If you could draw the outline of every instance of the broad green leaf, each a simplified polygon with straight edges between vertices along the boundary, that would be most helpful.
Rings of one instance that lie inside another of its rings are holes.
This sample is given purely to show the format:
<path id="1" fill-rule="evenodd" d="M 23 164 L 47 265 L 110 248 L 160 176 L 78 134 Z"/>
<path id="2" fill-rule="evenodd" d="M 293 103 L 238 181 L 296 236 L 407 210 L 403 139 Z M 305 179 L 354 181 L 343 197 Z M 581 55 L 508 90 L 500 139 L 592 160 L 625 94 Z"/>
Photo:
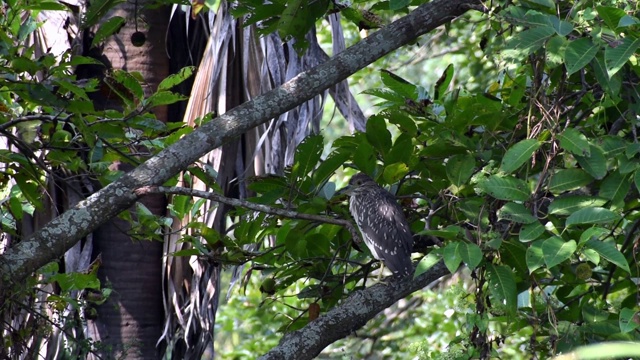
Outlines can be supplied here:
<path id="1" fill-rule="evenodd" d="M 388 153 L 392 145 L 391 134 L 387 128 L 384 118 L 380 116 L 375 115 L 370 117 L 367 121 L 366 128 L 366 137 L 370 144 L 376 149 L 384 156 Z"/>
<path id="2" fill-rule="evenodd" d="M 610 210 L 600 207 L 591 207 L 587 208 L 584 208 L 577 211 L 570 215 L 566 220 L 566 226 L 576 225 L 581 224 L 593 224 L 608 223 L 616 221 L 619 219 L 619 215 L 615 213 Z"/>
<path id="3" fill-rule="evenodd" d="M 505 204 L 498 211 L 498 218 L 502 220 L 506 220 L 512 222 L 526 224 L 532 223 L 537 221 L 537 218 L 532 215 L 530 210 L 526 208 L 523 204 L 509 202 Z"/>
<path id="4" fill-rule="evenodd" d="M 597 55 L 591 63 L 591 67 L 593 68 L 594 74 L 598 83 L 610 96 L 614 97 L 618 97 L 621 89 L 622 82 L 620 72 L 611 77 L 608 75 L 603 55 Z"/>
<path id="5" fill-rule="evenodd" d="M 435 230 L 424 230 L 417 233 L 416 235 L 430 235 L 446 239 L 453 239 L 457 238 L 459 234 L 463 233 L 463 229 L 459 226 L 451 225 L 443 229 Z"/>
<path id="6" fill-rule="evenodd" d="M 610 30 L 615 30 L 617 27 L 620 21 L 626 14 L 624 10 L 620 8 L 615 7 L 603 6 L 597 6 L 596 9 L 600 18 L 603 20 Z"/>
<path id="7" fill-rule="evenodd" d="M 539 49 L 545 42 L 548 38 L 555 34 L 555 30 L 550 26 L 542 26 L 523 31 L 517 34 L 508 40 L 505 47 L 507 48 L 506 56 L 520 58 L 526 56 Z"/>
<path id="8" fill-rule="evenodd" d="M 49 10 L 52 11 L 66 11 L 69 9 L 64 5 L 54 1 L 44 1 L 39 1 L 26 4 L 25 9 L 35 11 Z"/>
<path id="9" fill-rule="evenodd" d="M 400 162 L 398 163 L 394 163 L 386 166 L 383 171 L 383 178 L 387 184 L 393 184 L 401 180 L 409 171 L 409 169 L 406 164 Z"/>
<path id="10" fill-rule="evenodd" d="M 349 158 L 349 154 L 345 152 L 337 152 L 333 151 L 335 152 L 330 153 L 326 159 L 320 163 L 313 173 L 313 181 L 317 191 L 319 187 L 323 185 L 334 173 L 337 169 L 344 165 L 348 158 Z"/>
<path id="11" fill-rule="evenodd" d="M 539 221 L 535 221 L 522 226 L 519 233 L 519 241 L 523 242 L 527 242 L 535 240 L 541 236 L 545 232 L 545 228 Z"/>
<path id="12" fill-rule="evenodd" d="M 75 273 L 60 273 L 55 275 L 50 278 L 50 280 L 55 281 L 59 284 L 60 288 L 64 291 L 80 290 L 89 289 L 100 289 L 100 282 L 95 273 L 91 273 L 87 274 L 74 272 Z"/>
<path id="13" fill-rule="evenodd" d="M 535 139 L 525 139 L 515 144 L 510 148 L 508 149 L 503 158 L 500 168 L 504 173 L 510 173 L 518 169 L 522 165 L 529 160 L 535 151 L 543 144 Z"/>
<path id="14" fill-rule="evenodd" d="M 459 252 L 463 262 L 465 263 L 470 270 L 474 270 L 480 263 L 482 259 L 482 252 L 479 246 L 475 244 L 471 243 L 464 242 L 459 245 Z"/>
<path id="15" fill-rule="evenodd" d="M 608 229 L 600 227 L 590 227 L 583 232 L 580 237 L 579 244 L 580 245 L 592 239 L 601 240 L 605 238 L 610 235 L 611 231 Z"/>
<path id="16" fill-rule="evenodd" d="M 558 137 L 560 141 L 560 146 L 575 155 L 586 156 L 590 156 L 590 145 L 585 135 L 580 132 L 574 128 L 566 128 Z"/>
<path id="17" fill-rule="evenodd" d="M 525 201 L 529 199 L 530 195 L 530 191 L 526 183 L 522 180 L 511 177 L 502 177 L 495 175 L 493 175 L 479 184 L 480 187 L 486 192 L 493 197 L 500 200 L 515 201 Z"/>
<path id="18" fill-rule="evenodd" d="M 517 292 L 516 283 L 513 271 L 508 266 L 491 264 L 487 266 L 487 270 L 489 282 L 489 286 L 491 287 L 490 295 L 494 297 L 494 301 L 504 302 L 507 308 L 511 314 L 515 313 L 517 305 Z"/>
<path id="19" fill-rule="evenodd" d="M 601 343 L 583 346 L 579 347 L 575 350 L 563 355 L 553 358 L 556 360 L 567 360 L 571 359 L 590 360 L 610 359 L 621 358 L 640 358 L 640 343 L 636 342 L 622 341 L 610 341 Z"/>
<path id="20" fill-rule="evenodd" d="M 638 20 L 638 18 L 632 16 L 626 15 L 624 15 L 619 21 L 618 26 L 619 28 L 626 27 L 634 26 L 640 24 L 640 20 Z"/>
<path id="21" fill-rule="evenodd" d="M 583 208 L 592 207 L 596 207 L 604 205 L 608 200 L 592 196 L 576 195 L 568 195 L 570 196 L 565 196 L 554 198 L 548 209 L 549 214 L 562 215 L 569 215 Z"/>
<path id="22" fill-rule="evenodd" d="M 627 333 L 633 331 L 639 327 L 638 321 L 636 318 L 637 310 L 627 308 L 623 308 L 620 312 L 619 319 L 619 326 L 622 333 Z"/>
<path id="23" fill-rule="evenodd" d="M 602 149 L 605 157 L 608 158 L 612 158 L 616 156 L 625 152 L 628 143 L 622 138 L 619 136 L 605 135 L 599 137 L 595 139 L 596 144 Z"/>
<path id="24" fill-rule="evenodd" d="M 585 247 L 595 250 L 598 254 L 612 263 L 624 270 L 628 273 L 630 273 L 629 265 L 624 256 L 617 248 L 612 242 L 606 242 L 595 239 L 592 238 L 585 243 Z"/>
<path id="25" fill-rule="evenodd" d="M 552 175 L 549 181 L 548 190 L 555 194 L 558 194 L 567 191 L 578 189 L 592 182 L 594 178 L 581 169 L 573 169 L 563 169 Z"/>
<path id="26" fill-rule="evenodd" d="M 528 269 L 526 261 L 526 254 L 527 248 L 524 244 L 514 241 L 503 241 L 499 249 L 500 257 L 503 264 L 508 266 L 515 270 L 516 278 L 523 279 L 528 277 Z"/>
<path id="27" fill-rule="evenodd" d="M 542 251 L 544 260 L 548 268 L 551 268 L 557 265 L 570 258 L 573 254 L 577 248 L 577 243 L 573 240 L 565 241 L 559 237 L 552 237 L 542 242 Z"/>
<path id="28" fill-rule="evenodd" d="M 576 159 L 582 168 L 584 170 L 596 179 L 600 180 L 604 178 L 607 173 L 607 169 L 606 158 L 602 149 L 596 146 L 592 145 L 590 147 L 590 156 L 584 156 L 574 155 Z"/>
<path id="29" fill-rule="evenodd" d="M 422 258 L 417 265 L 414 274 L 414 278 L 416 278 L 424 273 L 432 267 L 439 261 L 441 260 L 441 258 L 433 253 L 429 253 L 429 254 Z"/>
<path id="30" fill-rule="evenodd" d="M 640 191 L 640 169 L 638 170 L 636 170 L 634 174 L 634 182 L 637 190 Z"/>
<path id="31" fill-rule="evenodd" d="M 376 165 L 376 158 L 375 151 L 372 145 L 368 142 L 364 134 L 358 133 L 360 134 L 356 134 L 355 138 L 358 144 L 353 154 L 353 162 L 359 170 L 368 174 L 372 174 L 374 172 Z"/>
<path id="32" fill-rule="evenodd" d="M 163 79 L 158 86 L 157 90 L 158 92 L 167 90 L 171 90 L 174 86 L 178 85 L 190 77 L 191 77 L 195 70 L 195 66 L 188 66 L 181 69 L 178 73 L 170 75 Z"/>
<path id="33" fill-rule="evenodd" d="M 567 69 L 568 75 L 570 75 L 580 70 L 590 63 L 597 53 L 600 47 L 596 45 L 588 38 L 580 38 L 570 42 L 565 51 L 565 64 Z"/>
<path id="34" fill-rule="evenodd" d="M 153 94 L 147 99 L 144 102 L 145 106 L 153 107 L 173 104 L 180 101 L 188 100 L 188 97 L 181 94 L 168 91 L 160 91 Z"/>
<path id="35" fill-rule="evenodd" d="M 598 195 L 603 198 L 611 200 L 612 203 L 615 204 L 623 200 L 628 193 L 630 189 L 631 182 L 628 176 L 621 175 L 618 171 L 614 171 L 609 174 L 602 182 Z"/>
<path id="36" fill-rule="evenodd" d="M 291 171 L 292 179 L 303 178 L 315 168 L 321 157 L 324 145 L 323 142 L 323 137 L 319 134 L 314 136 L 310 136 L 304 139 L 302 143 L 297 147 Z"/>
<path id="37" fill-rule="evenodd" d="M 434 100 L 441 100 L 444 96 L 448 89 L 454 74 L 454 68 L 453 64 L 449 64 L 436 83 L 434 87 L 435 89 Z"/>
<path id="38" fill-rule="evenodd" d="M 526 255 L 526 262 L 530 273 L 532 273 L 536 270 L 542 267 L 545 263 L 543 253 L 542 246 L 544 242 L 543 240 L 538 240 L 531 244 L 527 250 Z"/>
<path id="39" fill-rule="evenodd" d="M 448 270 L 452 273 L 456 272 L 462 261 L 462 258 L 460 253 L 460 249 L 461 243 L 459 242 L 453 242 L 446 245 L 443 250 L 443 259 Z"/>
<path id="40" fill-rule="evenodd" d="M 605 64 L 609 77 L 610 77 L 617 73 L 637 51 L 640 47 L 640 39 L 629 37 L 624 37 L 622 43 L 614 47 L 605 47 Z"/>
<path id="41" fill-rule="evenodd" d="M 452 184 L 459 187 L 460 186 L 466 184 L 475 170 L 475 160 L 473 156 L 469 154 L 458 154 L 450 157 L 447 162 L 445 168 L 447 177 Z"/>
<path id="42" fill-rule="evenodd" d="M 390 0 L 389 3 L 389 10 L 395 11 L 398 10 L 406 8 L 411 2 L 411 0 Z"/>
<path id="43" fill-rule="evenodd" d="M 408 134 L 403 132 L 398 137 L 394 142 L 392 147 L 388 154 L 384 158 L 385 163 L 391 164 L 392 163 L 397 163 L 401 162 L 409 165 L 412 161 L 412 156 L 414 152 L 414 147 L 413 143 L 412 136 Z"/>
<path id="44" fill-rule="evenodd" d="M 556 16 L 555 15 L 549 16 L 549 17 L 553 27 L 557 34 L 564 37 L 573 31 L 573 25 L 567 21 L 561 20 Z"/>
<path id="45" fill-rule="evenodd" d="M 381 80 L 385 86 L 394 92 L 402 96 L 407 99 L 415 100 L 416 102 L 418 93 L 415 85 L 404 79 L 398 76 L 387 70 L 382 69 L 381 72 Z"/>
<path id="46" fill-rule="evenodd" d="M 125 19 L 119 16 L 115 16 L 101 24 L 96 32 L 91 44 L 91 47 L 95 47 L 110 36 L 117 32 L 123 27 L 125 23 Z"/>
<path id="47" fill-rule="evenodd" d="M 93 26 L 97 24 L 107 12 L 117 5 L 125 2 L 125 0 L 98 0 L 89 2 L 87 8 L 82 19 L 81 26 L 82 29 L 86 29 Z"/>

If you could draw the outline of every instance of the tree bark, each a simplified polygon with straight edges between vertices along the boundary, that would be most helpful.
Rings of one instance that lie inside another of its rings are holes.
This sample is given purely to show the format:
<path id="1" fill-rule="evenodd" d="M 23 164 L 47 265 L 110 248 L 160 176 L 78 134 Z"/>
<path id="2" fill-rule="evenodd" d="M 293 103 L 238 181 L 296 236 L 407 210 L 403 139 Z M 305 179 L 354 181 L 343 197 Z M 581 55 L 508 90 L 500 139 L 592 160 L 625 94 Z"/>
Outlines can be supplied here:
<path id="1" fill-rule="evenodd" d="M 278 88 L 239 106 L 205 124 L 116 181 L 53 220 L 33 235 L 10 249 L 0 259 L 0 287 L 22 280 L 51 260 L 59 257 L 78 240 L 136 202 L 138 198 L 135 190 L 145 186 L 160 185 L 183 170 L 206 153 L 232 140 L 246 131 L 300 104 L 392 51 L 412 41 L 419 36 L 461 15 L 477 4 L 479 0 L 436 0 L 419 7 L 408 15 L 385 27 L 321 65 L 300 75 Z"/>
<path id="2" fill-rule="evenodd" d="M 412 281 L 396 282 L 388 278 L 389 283 L 380 283 L 361 291 L 357 291 L 351 295 L 340 305 L 334 308 L 324 315 L 311 322 L 301 329 L 287 334 L 283 337 L 278 345 L 259 359 L 264 360 L 297 359 L 295 360 L 313 359 L 327 346 L 336 341 L 347 336 L 363 326 L 378 313 L 411 293 L 423 288 L 432 282 L 449 273 L 442 260 L 426 272 Z"/>

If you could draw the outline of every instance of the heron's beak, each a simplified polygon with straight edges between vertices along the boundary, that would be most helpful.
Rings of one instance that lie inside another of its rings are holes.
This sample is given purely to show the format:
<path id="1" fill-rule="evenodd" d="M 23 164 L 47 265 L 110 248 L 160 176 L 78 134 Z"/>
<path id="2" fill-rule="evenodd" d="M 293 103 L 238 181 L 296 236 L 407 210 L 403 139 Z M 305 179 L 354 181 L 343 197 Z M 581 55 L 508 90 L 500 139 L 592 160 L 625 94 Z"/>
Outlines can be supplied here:
<path id="1" fill-rule="evenodd" d="M 353 190 L 353 187 L 349 185 L 346 186 L 340 189 L 335 192 L 334 196 L 351 195 Z"/>

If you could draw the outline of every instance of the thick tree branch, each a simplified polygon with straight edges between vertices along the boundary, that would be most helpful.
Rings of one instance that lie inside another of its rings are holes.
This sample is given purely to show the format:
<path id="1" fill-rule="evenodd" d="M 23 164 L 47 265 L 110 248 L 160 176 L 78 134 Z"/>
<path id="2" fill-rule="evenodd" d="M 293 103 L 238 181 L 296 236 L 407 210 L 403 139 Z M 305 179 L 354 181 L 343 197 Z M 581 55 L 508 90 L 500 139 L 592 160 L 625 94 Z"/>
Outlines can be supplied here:
<path id="1" fill-rule="evenodd" d="M 408 15 L 378 31 L 321 65 L 299 75 L 280 87 L 243 104 L 212 120 L 109 185 L 53 220 L 31 236 L 8 249 L 0 258 L 0 289 L 12 282 L 19 282 L 50 261 L 60 257 L 80 239 L 135 203 L 139 197 L 134 190 L 142 187 L 162 184 L 210 151 L 230 141 L 250 129 L 264 123 L 306 101 L 383 56 L 429 31 L 464 13 L 480 0 L 435 0 L 419 7 Z"/>
<path id="2" fill-rule="evenodd" d="M 351 334 L 380 312 L 411 293 L 423 288 L 432 282 L 449 273 L 442 261 L 412 281 L 400 282 L 394 282 L 389 278 L 387 283 L 380 283 L 366 289 L 356 292 L 348 297 L 343 303 L 311 322 L 303 328 L 285 335 L 278 345 L 259 359 L 264 360 L 297 359 L 295 360 L 313 359 L 327 346 L 334 342 Z"/>

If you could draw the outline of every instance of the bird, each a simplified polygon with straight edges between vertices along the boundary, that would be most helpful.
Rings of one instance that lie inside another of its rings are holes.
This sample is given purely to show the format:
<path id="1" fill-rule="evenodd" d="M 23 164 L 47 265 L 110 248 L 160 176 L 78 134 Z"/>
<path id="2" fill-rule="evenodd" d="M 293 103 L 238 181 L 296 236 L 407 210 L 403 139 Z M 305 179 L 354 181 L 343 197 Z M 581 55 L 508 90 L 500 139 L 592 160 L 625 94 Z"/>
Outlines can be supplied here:
<path id="1" fill-rule="evenodd" d="M 413 265 L 411 259 L 413 240 L 409 225 L 400 206 L 392 194 L 377 184 L 371 177 L 363 173 L 357 173 L 350 180 L 348 185 L 339 192 L 349 195 L 349 209 L 362 235 L 363 240 L 375 259 L 382 261 L 385 266 L 389 268 L 395 277 L 402 278 L 407 277 L 413 274 Z"/>

